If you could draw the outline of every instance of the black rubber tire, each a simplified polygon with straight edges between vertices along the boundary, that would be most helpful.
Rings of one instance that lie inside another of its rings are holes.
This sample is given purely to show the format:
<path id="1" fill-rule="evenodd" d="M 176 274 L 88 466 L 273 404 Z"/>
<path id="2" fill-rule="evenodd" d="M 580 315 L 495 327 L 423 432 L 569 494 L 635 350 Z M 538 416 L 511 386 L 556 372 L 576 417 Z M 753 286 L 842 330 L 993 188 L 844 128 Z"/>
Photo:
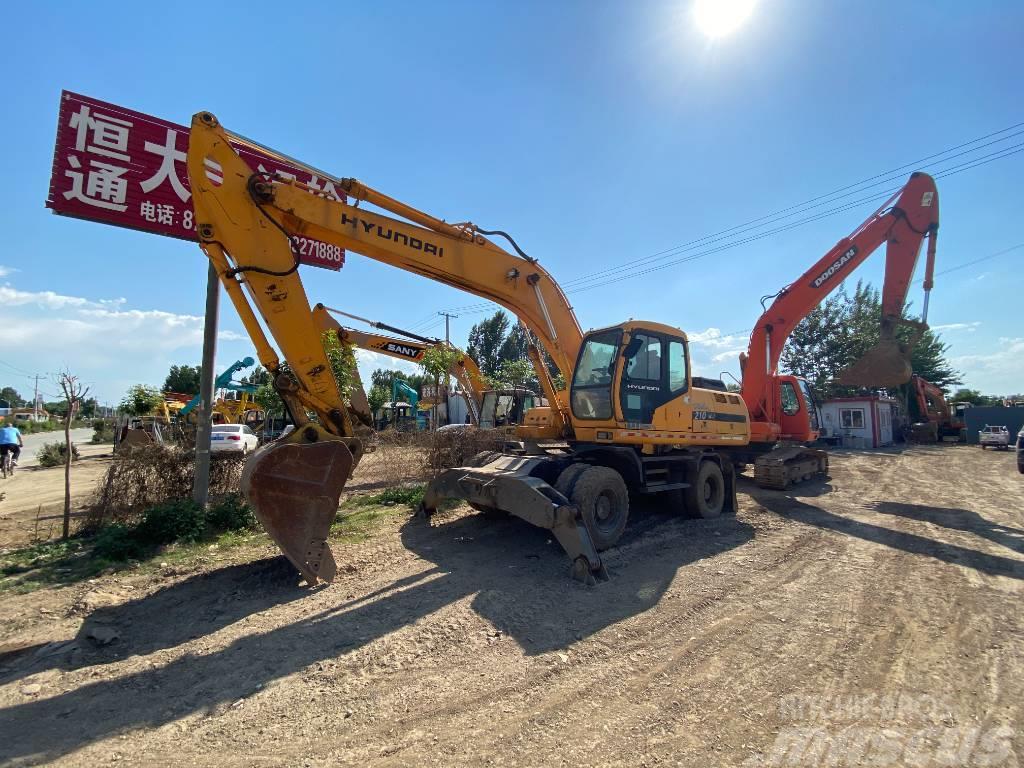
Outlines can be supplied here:
<path id="1" fill-rule="evenodd" d="M 606 467 L 592 466 L 580 473 L 572 490 L 571 501 L 577 506 L 598 551 L 603 551 L 615 545 L 625 529 L 629 513 L 629 496 L 624 480 L 618 472 Z"/>
<path id="2" fill-rule="evenodd" d="M 720 466 L 715 461 L 705 460 L 700 465 L 691 482 L 691 487 L 685 490 L 685 495 L 687 511 L 691 516 L 706 519 L 718 518 L 723 510 L 725 501 L 725 480 Z"/>
<path id="3" fill-rule="evenodd" d="M 573 489 L 579 477 L 585 470 L 590 468 L 590 465 L 581 463 L 568 465 L 559 475 L 555 484 L 555 489 L 571 501 Z"/>

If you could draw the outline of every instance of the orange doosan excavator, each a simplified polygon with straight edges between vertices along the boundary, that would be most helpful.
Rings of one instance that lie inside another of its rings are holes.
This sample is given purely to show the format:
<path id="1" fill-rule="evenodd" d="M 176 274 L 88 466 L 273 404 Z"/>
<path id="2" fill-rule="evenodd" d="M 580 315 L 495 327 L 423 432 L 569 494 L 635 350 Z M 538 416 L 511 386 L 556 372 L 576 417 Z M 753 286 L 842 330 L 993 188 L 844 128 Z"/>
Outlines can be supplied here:
<path id="1" fill-rule="evenodd" d="M 819 426 L 816 407 L 805 380 L 778 373 L 778 364 L 787 340 L 798 324 L 883 243 L 886 247 L 885 275 L 882 296 L 879 342 L 852 366 L 840 374 L 839 384 L 881 388 L 907 383 L 911 376 L 909 357 L 912 344 L 927 327 L 928 302 L 932 287 L 939 218 L 938 196 L 934 180 L 925 173 L 913 173 L 906 184 L 795 281 L 761 303 L 774 299 L 755 324 L 746 353 L 741 355 L 742 395 L 751 415 L 751 445 L 774 450 L 747 458 L 755 458 L 755 477 L 762 487 L 783 488 L 808 476 L 827 471 L 827 455 L 822 451 L 802 447 L 818 438 Z M 928 238 L 925 272 L 923 313 L 920 322 L 901 318 L 923 240 Z M 916 331 L 910 343 L 897 342 L 896 331 L 900 325 L 911 325 Z"/>
<path id="2" fill-rule="evenodd" d="M 187 161 L 200 245 L 211 261 L 296 425 L 295 432 L 256 451 L 244 469 L 242 489 L 267 531 L 310 583 L 332 579 L 336 567 L 327 539 L 342 489 L 364 451 L 330 369 L 298 270 L 294 240 L 304 238 L 353 252 L 474 294 L 505 307 L 517 316 L 535 342 L 529 353 L 547 404 L 529 409 L 503 453 L 484 454 L 437 477 L 426 489 L 422 511 L 428 515 L 446 498 L 462 499 L 478 510 L 511 514 L 550 531 L 569 556 L 574 577 L 589 582 L 607 577 L 599 552 L 616 544 L 627 523 L 630 493 L 658 494 L 672 510 L 707 518 L 736 509 L 736 466 L 747 463 L 776 464 L 777 470 L 758 473 L 779 484 L 824 470 L 824 461 L 799 444 L 817 438 L 816 413 L 806 383 L 776 371 L 780 352 L 793 327 L 881 243 L 888 245 L 880 345 L 848 373 L 849 380 L 880 386 L 909 377 L 905 354 L 894 334 L 920 246 L 930 236 L 926 290 L 930 289 L 938 203 L 932 178 L 916 173 L 896 196 L 796 282 L 781 291 L 759 321 L 743 363 L 742 393 L 736 394 L 692 375 L 687 334 L 668 324 L 634 319 L 584 332 L 558 282 L 506 232 L 446 222 L 353 180 L 310 169 L 346 196 L 341 202 L 292 179 L 256 173 L 233 150 L 230 141 L 253 142 L 226 131 L 210 112 L 193 117 Z M 559 388 L 537 351 L 541 344 L 567 384 Z M 490 237 L 505 239 L 513 252 L 498 246 Z M 205 172 L 212 163 L 222 170 L 215 178 Z"/>

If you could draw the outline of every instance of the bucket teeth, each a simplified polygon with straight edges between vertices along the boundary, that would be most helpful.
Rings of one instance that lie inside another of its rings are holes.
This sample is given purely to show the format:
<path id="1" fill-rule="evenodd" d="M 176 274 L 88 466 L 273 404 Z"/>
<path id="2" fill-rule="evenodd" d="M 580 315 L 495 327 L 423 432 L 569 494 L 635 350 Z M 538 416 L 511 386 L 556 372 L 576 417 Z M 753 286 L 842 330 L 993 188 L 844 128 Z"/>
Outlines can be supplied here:
<path id="1" fill-rule="evenodd" d="M 283 553 L 298 569 L 310 586 L 321 580 L 329 583 L 335 576 L 336 566 L 327 538 L 337 513 L 339 498 L 352 470 L 354 461 L 352 453 L 344 442 L 329 439 L 313 443 L 295 442 L 273 443 L 259 449 L 251 458 L 243 471 L 242 490 L 256 516 Z"/>

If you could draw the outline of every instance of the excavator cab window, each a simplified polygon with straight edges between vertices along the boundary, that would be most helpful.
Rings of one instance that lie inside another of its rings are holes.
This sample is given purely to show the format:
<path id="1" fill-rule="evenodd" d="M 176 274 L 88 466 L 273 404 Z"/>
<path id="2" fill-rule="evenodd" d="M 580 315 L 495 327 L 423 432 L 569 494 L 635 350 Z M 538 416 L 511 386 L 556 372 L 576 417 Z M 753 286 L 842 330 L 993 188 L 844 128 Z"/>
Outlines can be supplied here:
<path id="1" fill-rule="evenodd" d="M 578 358 L 571 389 L 571 403 L 573 415 L 578 419 L 605 420 L 612 418 L 611 386 L 621 338 L 621 331 L 613 330 L 594 334 L 586 339 Z"/>
<path id="2" fill-rule="evenodd" d="M 811 429 L 815 431 L 819 430 L 819 423 L 818 408 L 812 392 L 807 381 L 801 378 L 798 382 L 805 402 Z"/>
<path id="3" fill-rule="evenodd" d="M 791 382 L 782 382 L 780 390 L 781 407 L 784 414 L 791 416 L 797 414 L 800 409 L 800 405 L 795 388 Z"/>

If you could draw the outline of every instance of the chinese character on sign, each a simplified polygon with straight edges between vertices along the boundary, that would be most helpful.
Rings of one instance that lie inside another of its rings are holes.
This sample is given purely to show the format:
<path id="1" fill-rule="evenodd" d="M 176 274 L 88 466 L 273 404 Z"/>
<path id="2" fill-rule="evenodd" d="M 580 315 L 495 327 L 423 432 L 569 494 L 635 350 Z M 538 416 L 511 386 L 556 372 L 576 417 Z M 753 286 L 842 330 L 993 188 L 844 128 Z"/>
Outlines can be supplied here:
<path id="1" fill-rule="evenodd" d="M 127 153 L 129 130 L 134 123 L 98 113 L 92 115 L 88 106 L 82 105 L 79 110 L 71 115 L 68 126 L 76 130 L 76 151 L 96 154 L 126 162 L 131 162 Z"/>
<path id="2" fill-rule="evenodd" d="M 173 205 L 167 204 L 164 204 L 157 206 L 157 213 L 158 223 L 173 226 L 174 224 L 174 216 L 175 210 Z"/>
<path id="3" fill-rule="evenodd" d="M 164 182 L 165 178 L 169 180 L 174 191 L 183 202 L 187 201 L 190 196 L 190 191 L 186 190 L 178 176 L 175 166 L 175 162 L 186 163 L 186 152 L 176 149 L 177 137 L 177 131 L 167 128 L 164 146 L 150 141 L 145 142 L 145 150 L 162 157 L 160 168 L 152 177 L 139 183 L 141 187 L 147 194 Z"/>
<path id="4" fill-rule="evenodd" d="M 143 201 L 140 206 L 140 214 L 147 222 L 155 223 L 157 219 L 156 208 L 152 202 L 148 201 Z"/>
<path id="5" fill-rule="evenodd" d="M 128 208 L 125 202 L 128 181 L 122 177 L 128 170 L 94 160 L 90 160 L 90 167 L 83 192 L 83 180 L 85 175 L 82 171 L 82 164 L 75 155 L 68 155 L 68 163 L 71 169 L 64 174 L 72 179 L 72 189 L 64 192 L 64 197 L 69 200 L 74 199 L 96 207 L 123 212 Z"/>

